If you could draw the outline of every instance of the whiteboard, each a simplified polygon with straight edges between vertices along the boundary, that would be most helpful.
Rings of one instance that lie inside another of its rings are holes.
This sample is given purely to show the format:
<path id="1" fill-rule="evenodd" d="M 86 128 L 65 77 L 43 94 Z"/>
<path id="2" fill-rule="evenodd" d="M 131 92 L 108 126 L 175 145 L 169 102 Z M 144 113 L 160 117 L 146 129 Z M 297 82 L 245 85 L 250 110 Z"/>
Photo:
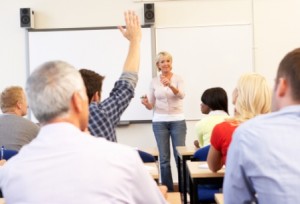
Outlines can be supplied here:
<path id="1" fill-rule="evenodd" d="M 61 60 L 66 61 L 79 69 L 81 68 L 85 68 L 93 70 L 100 74 L 105 76 L 102 89 L 102 100 L 109 96 L 109 92 L 111 91 L 116 80 L 121 76 L 123 65 L 127 55 L 129 42 L 122 35 L 118 29 L 114 28 L 108 28 L 106 29 L 66 30 L 29 30 L 28 34 L 29 60 L 29 74 L 41 64 L 50 60 Z M 121 118 L 121 121 L 131 121 L 152 120 L 152 112 L 146 109 L 140 102 L 140 97 L 148 91 L 150 82 L 152 78 L 152 49 L 151 27 L 146 28 L 142 28 L 141 54 L 139 80 L 135 92 L 135 96 Z M 32 116 L 33 120 L 36 119 Z"/>
<path id="2" fill-rule="evenodd" d="M 228 95 L 229 103 L 229 111 L 232 116 L 233 112 L 233 106 L 231 102 L 232 92 L 240 75 L 253 71 L 253 46 L 252 29 L 251 25 L 228 25 L 224 26 L 183 27 L 173 28 L 156 28 L 156 48 L 157 52 L 164 51 L 170 52 L 173 57 L 173 72 L 181 76 L 185 83 L 185 89 L 186 95 L 184 101 L 184 106 L 185 116 L 187 120 L 197 120 L 204 116 L 200 112 L 201 94 L 208 88 L 219 86 L 225 89 Z"/>

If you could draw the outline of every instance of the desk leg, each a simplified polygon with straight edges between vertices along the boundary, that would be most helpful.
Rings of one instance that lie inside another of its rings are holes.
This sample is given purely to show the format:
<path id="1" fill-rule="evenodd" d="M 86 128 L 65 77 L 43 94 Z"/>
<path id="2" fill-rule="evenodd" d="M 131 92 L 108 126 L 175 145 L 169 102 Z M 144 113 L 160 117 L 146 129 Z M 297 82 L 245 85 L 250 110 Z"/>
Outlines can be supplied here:
<path id="1" fill-rule="evenodd" d="M 182 161 L 179 155 L 180 154 L 177 154 L 177 158 L 178 172 L 178 182 L 179 192 L 183 193 L 181 192 L 183 192 L 182 189 L 182 182 L 181 178 L 182 176 L 182 172 L 181 161 Z"/>
<path id="2" fill-rule="evenodd" d="M 196 203 L 194 197 L 195 190 L 194 187 L 194 183 L 189 173 L 188 172 L 189 184 L 189 188 L 190 200 L 190 204 L 192 204 Z"/>
<path id="3" fill-rule="evenodd" d="M 182 165 L 183 173 L 182 175 L 183 179 L 182 177 L 183 181 L 183 192 L 184 200 L 184 204 L 187 204 L 187 180 L 186 182 L 187 175 L 187 171 L 186 162 L 187 158 L 183 156 L 182 159 Z"/>

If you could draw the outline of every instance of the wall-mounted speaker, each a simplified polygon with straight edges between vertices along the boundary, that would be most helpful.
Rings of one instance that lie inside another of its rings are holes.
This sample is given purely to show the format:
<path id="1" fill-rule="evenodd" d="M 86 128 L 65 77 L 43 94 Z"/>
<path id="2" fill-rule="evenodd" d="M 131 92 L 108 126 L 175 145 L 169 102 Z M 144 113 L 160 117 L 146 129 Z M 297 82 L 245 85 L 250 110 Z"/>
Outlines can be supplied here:
<path id="1" fill-rule="evenodd" d="M 34 11 L 32 9 L 28 8 L 20 8 L 20 26 L 24 28 L 34 28 Z"/>
<path id="2" fill-rule="evenodd" d="M 144 20 L 145 24 L 154 24 L 155 22 L 155 12 L 154 3 L 146 3 L 148 4 L 144 4 Z"/>

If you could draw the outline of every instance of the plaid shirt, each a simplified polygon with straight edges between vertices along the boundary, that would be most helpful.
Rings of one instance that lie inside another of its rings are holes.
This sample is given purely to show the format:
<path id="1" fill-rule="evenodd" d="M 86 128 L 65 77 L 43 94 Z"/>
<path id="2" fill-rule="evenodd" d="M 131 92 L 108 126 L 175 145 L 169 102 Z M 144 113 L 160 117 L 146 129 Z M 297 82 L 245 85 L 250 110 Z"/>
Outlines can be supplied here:
<path id="1" fill-rule="evenodd" d="M 89 107 L 89 113 L 90 111 L 88 129 L 93 136 L 99 137 L 103 137 L 112 142 L 117 142 L 116 133 L 115 128 L 120 120 L 122 114 L 128 106 L 131 100 L 134 96 L 134 88 L 137 81 L 137 74 L 123 73 L 121 77 L 115 84 L 113 89 L 110 93 L 109 97 L 100 103 L 91 103 Z"/>

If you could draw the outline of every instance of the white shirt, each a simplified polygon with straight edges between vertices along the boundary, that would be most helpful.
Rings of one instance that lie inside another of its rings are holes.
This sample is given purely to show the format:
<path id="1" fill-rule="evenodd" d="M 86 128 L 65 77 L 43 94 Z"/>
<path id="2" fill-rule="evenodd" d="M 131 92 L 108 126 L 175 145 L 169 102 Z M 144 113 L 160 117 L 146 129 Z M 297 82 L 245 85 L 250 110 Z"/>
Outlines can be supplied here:
<path id="1" fill-rule="evenodd" d="M 5 164 L 0 170 L 0 184 L 7 204 L 15 204 L 19 203 L 26 204 L 54 204 L 65 204 L 69 203 L 76 204 L 89 204 L 133 203 L 166 203 L 155 182 L 145 168 L 136 151 L 128 147 L 115 143 L 109 142 L 102 138 L 96 138 L 82 132 L 74 126 L 68 123 L 57 123 L 42 127 L 38 136 L 29 144 L 23 147 L 19 153 Z"/>

